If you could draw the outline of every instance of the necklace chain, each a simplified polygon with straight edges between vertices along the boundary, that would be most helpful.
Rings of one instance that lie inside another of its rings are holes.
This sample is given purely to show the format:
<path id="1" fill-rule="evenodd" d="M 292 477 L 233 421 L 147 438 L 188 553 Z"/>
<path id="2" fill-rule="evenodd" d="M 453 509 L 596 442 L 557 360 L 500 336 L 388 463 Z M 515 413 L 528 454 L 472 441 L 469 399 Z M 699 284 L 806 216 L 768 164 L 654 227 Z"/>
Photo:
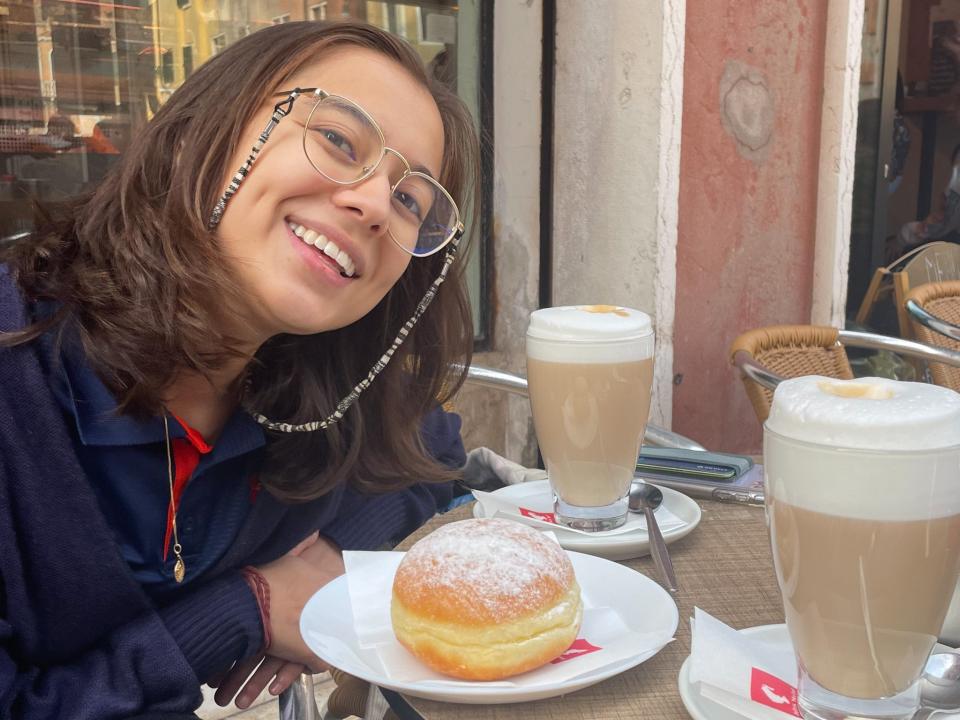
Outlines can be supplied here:
<path id="1" fill-rule="evenodd" d="M 176 558 L 174 569 L 174 579 L 178 584 L 183 582 L 185 575 L 185 564 L 182 555 L 182 547 L 179 542 L 177 527 L 177 510 L 174 492 L 174 472 L 168 419 L 165 412 L 163 417 L 169 487 L 173 537 L 174 541 L 173 552 Z"/>

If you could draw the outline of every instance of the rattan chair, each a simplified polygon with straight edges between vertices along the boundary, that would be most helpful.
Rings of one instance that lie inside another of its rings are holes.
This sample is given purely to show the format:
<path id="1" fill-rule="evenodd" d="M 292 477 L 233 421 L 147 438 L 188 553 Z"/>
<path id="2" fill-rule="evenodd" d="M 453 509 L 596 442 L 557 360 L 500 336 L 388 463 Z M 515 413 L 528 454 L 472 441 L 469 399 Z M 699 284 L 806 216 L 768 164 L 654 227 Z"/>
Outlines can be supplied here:
<path id="1" fill-rule="evenodd" d="M 905 308 L 914 322 L 914 331 L 917 339 L 927 344 L 941 347 L 955 351 L 960 351 L 960 281 L 921 284 L 909 292 L 906 299 Z M 931 361 L 928 365 L 932 379 L 937 384 L 960 392 L 960 368 Z"/>
<path id="2" fill-rule="evenodd" d="M 938 241 L 926 244 L 910 251 L 886 266 L 876 270 L 864 297 L 855 319 L 859 325 L 867 325 L 875 304 L 883 298 L 891 295 L 896 308 L 900 333 L 903 338 L 912 338 L 912 328 L 905 306 L 906 297 L 911 289 L 924 283 L 960 280 L 960 244 Z"/>
<path id="3" fill-rule="evenodd" d="M 935 361 L 960 368 L 960 351 L 935 347 L 911 341 L 876 334 L 843 330 L 827 326 L 783 325 L 751 330 L 739 336 L 732 345 L 730 351 L 731 361 L 740 371 L 744 386 L 759 422 L 763 425 L 769 413 L 774 389 L 779 382 L 786 378 L 813 375 L 850 379 L 853 375 L 845 347 L 856 347 L 888 351 L 928 361 Z"/>

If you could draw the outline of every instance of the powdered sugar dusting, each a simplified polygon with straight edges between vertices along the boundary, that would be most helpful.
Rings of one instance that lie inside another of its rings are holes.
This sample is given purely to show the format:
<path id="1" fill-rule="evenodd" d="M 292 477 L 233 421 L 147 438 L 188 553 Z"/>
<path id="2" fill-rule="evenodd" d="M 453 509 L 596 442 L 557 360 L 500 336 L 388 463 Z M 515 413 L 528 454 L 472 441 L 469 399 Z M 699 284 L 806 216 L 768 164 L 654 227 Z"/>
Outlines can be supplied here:
<path id="1" fill-rule="evenodd" d="M 507 620 L 552 604 L 573 582 L 573 565 L 558 544 L 536 530 L 512 521 L 491 518 L 465 520 L 445 525 L 415 544 L 401 563 L 394 582 L 405 586 L 405 599 L 412 604 L 440 593 L 458 607 L 442 608 L 461 620 Z"/>

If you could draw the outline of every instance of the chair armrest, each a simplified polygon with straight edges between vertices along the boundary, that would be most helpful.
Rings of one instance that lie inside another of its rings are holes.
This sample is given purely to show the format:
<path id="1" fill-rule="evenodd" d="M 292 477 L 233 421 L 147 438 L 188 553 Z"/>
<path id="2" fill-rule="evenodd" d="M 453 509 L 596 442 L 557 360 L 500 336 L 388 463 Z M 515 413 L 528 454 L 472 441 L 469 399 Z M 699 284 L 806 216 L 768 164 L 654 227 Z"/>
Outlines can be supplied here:
<path id="1" fill-rule="evenodd" d="M 960 352 L 924 344 L 918 342 L 871 333 L 840 330 L 838 336 L 839 341 L 845 346 L 884 350 L 930 361 L 943 363 L 955 367 L 960 367 Z"/>
<path id="2" fill-rule="evenodd" d="M 942 335 L 955 340 L 960 341 L 960 327 L 936 317 L 928 312 L 911 299 L 906 301 L 906 309 L 913 319 L 922 325 Z"/>
<path id="3" fill-rule="evenodd" d="M 868 349 L 885 350 L 930 361 L 939 362 L 956 367 L 960 367 L 960 352 L 932 346 L 917 342 L 878 334 L 854 331 L 840 330 L 838 334 L 838 341 L 846 347 L 856 347 Z M 733 363 L 749 379 L 770 390 L 774 390 L 784 378 L 771 371 L 758 362 L 746 350 L 739 350 L 734 354 Z M 958 334 L 949 336 L 960 340 L 960 327 L 954 326 L 934 318 L 939 325 L 950 325 Z M 907 303 L 909 309 L 912 300 Z"/>
<path id="4" fill-rule="evenodd" d="M 527 380 L 521 376 L 477 365 L 471 365 L 467 371 L 466 383 L 513 393 L 526 397 L 529 393 Z M 684 436 L 648 423 L 643 442 L 660 447 L 678 448 L 699 451 L 705 451 L 704 447 L 692 440 Z"/>
<path id="5" fill-rule="evenodd" d="M 738 350 L 734 356 L 734 365 L 749 379 L 770 390 L 774 390 L 785 378 L 771 371 L 758 362 L 746 350 Z"/>

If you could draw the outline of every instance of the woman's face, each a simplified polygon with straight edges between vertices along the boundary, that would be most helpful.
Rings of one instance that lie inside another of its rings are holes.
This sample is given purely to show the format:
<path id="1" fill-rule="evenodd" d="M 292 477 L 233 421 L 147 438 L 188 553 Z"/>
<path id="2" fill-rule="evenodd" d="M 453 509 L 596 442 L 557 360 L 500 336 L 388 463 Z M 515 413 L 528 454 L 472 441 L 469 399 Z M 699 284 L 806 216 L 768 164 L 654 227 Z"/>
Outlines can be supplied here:
<path id="1" fill-rule="evenodd" d="M 239 279 L 247 301 L 239 311 L 246 326 L 238 331 L 257 344 L 278 333 L 311 334 L 345 327 L 367 314 L 390 290 L 413 259 L 395 244 L 387 234 L 391 217 L 391 178 L 396 180 L 403 168 L 398 159 L 388 153 L 373 175 L 354 185 L 338 185 L 321 176 L 308 161 L 302 146 L 303 128 L 292 115 L 283 119 L 273 132 L 237 193 L 228 204 L 217 231 L 227 260 Z M 439 112 L 428 90 L 411 77 L 403 67 L 377 52 L 361 48 L 347 47 L 328 52 L 322 59 L 299 70 L 280 90 L 314 86 L 354 101 L 370 114 L 383 131 L 386 145 L 402 154 L 412 166 L 422 165 L 439 178 L 443 147 L 443 127 Z M 266 102 L 248 126 L 229 165 L 223 188 L 247 157 L 280 97 Z M 322 234 L 347 256 L 340 263 L 300 237 L 297 232 L 315 241 Z M 296 99 L 307 112 L 314 100 L 308 95 Z"/>

